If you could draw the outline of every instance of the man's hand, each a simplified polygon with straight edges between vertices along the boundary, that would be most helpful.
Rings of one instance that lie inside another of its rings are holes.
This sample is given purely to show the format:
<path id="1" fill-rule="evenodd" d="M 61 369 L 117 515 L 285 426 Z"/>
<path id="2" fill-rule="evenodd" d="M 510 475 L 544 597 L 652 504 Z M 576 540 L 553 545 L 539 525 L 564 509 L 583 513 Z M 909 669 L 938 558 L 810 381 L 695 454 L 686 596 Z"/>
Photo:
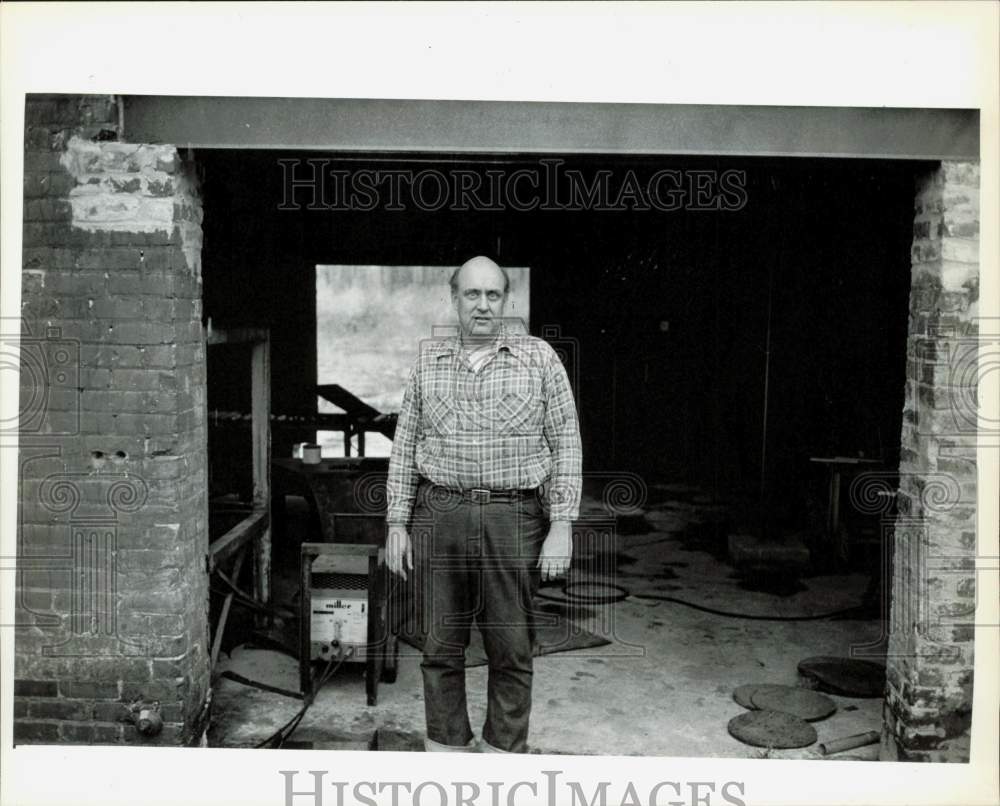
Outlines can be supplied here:
<path id="1" fill-rule="evenodd" d="M 410 538 L 404 526 L 390 526 L 387 534 L 385 554 L 386 563 L 390 571 L 400 575 L 405 581 L 407 578 L 406 569 L 413 570 L 412 548 Z"/>
<path id="2" fill-rule="evenodd" d="M 554 579 L 565 574 L 569 567 L 572 555 L 572 542 L 571 525 L 569 521 L 553 521 L 550 525 L 549 533 L 543 543 L 537 565 L 541 570 L 541 580 Z"/>

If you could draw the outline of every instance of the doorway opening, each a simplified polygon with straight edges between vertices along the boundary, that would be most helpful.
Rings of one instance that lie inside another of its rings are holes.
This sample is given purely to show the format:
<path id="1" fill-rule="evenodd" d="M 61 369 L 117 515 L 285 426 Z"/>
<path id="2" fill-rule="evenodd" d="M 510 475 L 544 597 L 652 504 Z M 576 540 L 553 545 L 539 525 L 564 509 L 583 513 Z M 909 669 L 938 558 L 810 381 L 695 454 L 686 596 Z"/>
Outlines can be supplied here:
<path id="1" fill-rule="evenodd" d="M 531 266 L 528 332 L 552 341 L 567 367 L 576 396 L 584 445 L 585 519 L 607 516 L 608 486 L 625 479 L 635 493 L 629 511 L 616 514 L 615 583 L 635 594 L 673 597 L 730 614 L 773 615 L 778 621 L 748 647 L 722 649 L 718 639 L 735 640 L 738 617 L 704 626 L 682 607 L 660 617 L 618 603 L 619 631 L 641 630 L 649 654 L 646 662 L 609 661 L 646 696 L 670 675 L 660 649 L 701 628 L 681 675 L 750 674 L 730 653 L 767 657 L 784 683 L 795 674 L 794 654 L 848 654 L 851 642 L 874 642 L 882 629 L 877 605 L 855 620 L 792 628 L 796 616 L 878 603 L 882 555 L 872 523 L 847 511 L 842 521 L 849 552 L 838 556 L 829 532 L 829 468 L 813 458 L 846 457 L 897 467 L 905 375 L 914 176 L 927 164 L 901 161 L 562 155 L 564 167 L 608 195 L 572 208 L 401 209 L 310 209 L 306 203 L 274 209 L 286 190 L 280 160 L 307 159 L 307 154 L 202 149 L 205 206 L 204 291 L 205 314 L 226 325 L 268 327 L 274 354 L 272 404 L 275 460 L 291 456 L 293 444 L 321 439 L 331 460 L 359 462 L 356 473 L 384 472 L 392 428 L 359 438 L 358 426 L 323 427 L 322 418 L 350 418 L 351 398 L 391 419 L 423 330 L 432 336 L 448 305 L 447 276 L 472 255 L 487 254 L 506 267 Z M 641 185 L 665 168 L 686 177 L 740 173 L 744 197 L 737 208 L 656 210 L 635 199 L 614 205 L 631 176 Z M 531 170 L 540 164 L 535 156 L 459 158 L 352 154 L 341 165 L 345 170 L 438 171 L 442 176 Z M 281 591 L 282 552 L 294 563 L 297 542 L 322 531 L 321 515 L 289 495 L 289 516 L 275 524 L 275 591 Z M 720 678 L 716 685 L 718 720 L 731 708 L 732 685 Z M 632 732 L 635 709 L 623 706 L 621 733 Z M 657 753 L 693 752 L 667 737 Z M 813 640 L 789 645 L 789 629 L 805 629 Z M 877 707 L 870 703 L 855 719 L 881 721 Z M 695 754 L 718 755 L 717 743 L 696 747 Z M 399 683 L 408 681 L 405 657 Z"/>

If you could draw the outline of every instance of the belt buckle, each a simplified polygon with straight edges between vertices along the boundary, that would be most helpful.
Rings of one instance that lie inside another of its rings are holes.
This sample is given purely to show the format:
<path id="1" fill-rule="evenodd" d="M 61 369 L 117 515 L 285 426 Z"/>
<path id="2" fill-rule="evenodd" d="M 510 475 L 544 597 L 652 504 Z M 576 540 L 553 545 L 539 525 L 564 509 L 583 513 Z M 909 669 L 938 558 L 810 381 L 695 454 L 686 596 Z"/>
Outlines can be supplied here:
<path id="1" fill-rule="evenodd" d="M 470 499 L 473 503 L 482 504 L 489 504 L 491 499 L 491 491 L 486 489 L 478 488 L 474 488 L 469 491 L 470 495 Z"/>

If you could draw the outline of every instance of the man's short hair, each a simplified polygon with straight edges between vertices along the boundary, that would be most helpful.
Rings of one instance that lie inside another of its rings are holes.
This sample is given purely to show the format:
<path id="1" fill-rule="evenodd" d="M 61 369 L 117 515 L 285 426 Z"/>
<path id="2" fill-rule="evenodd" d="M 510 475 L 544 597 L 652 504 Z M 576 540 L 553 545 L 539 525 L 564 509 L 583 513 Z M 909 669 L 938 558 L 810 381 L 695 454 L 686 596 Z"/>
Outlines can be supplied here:
<path id="1" fill-rule="evenodd" d="M 464 264 L 455 268 L 450 277 L 449 282 L 450 289 L 452 294 L 456 294 L 458 289 L 457 281 L 459 273 Z M 510 282 L 510 278 L 506 269 L 498 264 L 494 263 L 501 272 L 504 278 L 504 292 L 505 296 L 509 292 Z"/>

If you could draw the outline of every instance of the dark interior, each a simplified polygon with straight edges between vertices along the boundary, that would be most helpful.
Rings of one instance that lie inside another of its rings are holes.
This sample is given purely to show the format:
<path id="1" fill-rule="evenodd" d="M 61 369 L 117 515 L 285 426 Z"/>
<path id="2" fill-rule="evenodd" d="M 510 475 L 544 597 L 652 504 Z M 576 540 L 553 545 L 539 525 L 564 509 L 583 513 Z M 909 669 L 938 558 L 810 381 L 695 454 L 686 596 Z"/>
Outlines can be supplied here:
<path id="1" fill-rule="evenodd" d="M 376 209 L 368 211 L 307 210 L 279 210 L 285 191 L 282 158 L 317 158 L 316 153 L 199 150 L 204 202 L 204 315 L 217 327 L 269 327 L 272 341 L 272 409 L 276 414 L 316 410 L 315 266 L 320 263 L 455 265 L 478 253 L 504 264 L 531 266 L 532 333 L 556 325 L 577 377 L 586 473 L 632 470 L 647 480 L 688 482 L 731 502 L 743 502 L 743 518 L 756 517 L 758 502 L 767 520 L 800 529 L 823 500 L 824 469 L 809 462 L 810 456 L 865 455 L 897 467 L 904 384 L 914 176 L 921 164 L 901 161 L 811 159 L 567 156 L 564 163 L 590 179 L 607 170 L 612 184 L 631 169 L 640 180 L 659 169 L 745 171 L 745 203 L 740 210 L 563 210 L 435 211 Z M 327 156 L 342 170 L 362 168 L 505 170 L 539 166 L 539 158 L 354 155 Z M 249 410 L 248 360 L 236 346 L 209 350 L 209 415 L 215 410 Z M 249 472 L 249 441 L 243 453 L 230 453 L 224 470 L 213 460 L 214 476 Z M 288 456 L 293 441 L 312 440 L 315 433 L 275 430 L 274 456 Z M 763 414 L 767 363 L 766 436 Z"/>

